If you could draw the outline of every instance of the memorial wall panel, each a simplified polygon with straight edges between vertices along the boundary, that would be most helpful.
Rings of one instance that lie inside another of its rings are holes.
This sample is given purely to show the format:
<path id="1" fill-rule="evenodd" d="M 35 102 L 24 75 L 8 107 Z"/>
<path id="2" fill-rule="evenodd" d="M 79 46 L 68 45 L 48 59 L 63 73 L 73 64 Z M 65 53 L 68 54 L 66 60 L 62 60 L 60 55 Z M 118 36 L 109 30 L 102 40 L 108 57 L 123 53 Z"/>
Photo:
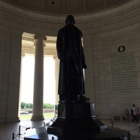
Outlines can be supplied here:
<path id="1" fill-rule="evenodd" d="M 138 78 L 136 69 L 136 65 L 135 54 L 134 52 L 129 52 L 131 53 L 124 53 L 116 55 L 114 55 L 110 56 L 111 64 L 111 68 L 112 82 L 112 86 L 113 92 L 118 92 L 122 93 L 127 92 L 125 93 L 130 92 L 131 92 L 131 91 L 139 89 L 138 82 Z"/>

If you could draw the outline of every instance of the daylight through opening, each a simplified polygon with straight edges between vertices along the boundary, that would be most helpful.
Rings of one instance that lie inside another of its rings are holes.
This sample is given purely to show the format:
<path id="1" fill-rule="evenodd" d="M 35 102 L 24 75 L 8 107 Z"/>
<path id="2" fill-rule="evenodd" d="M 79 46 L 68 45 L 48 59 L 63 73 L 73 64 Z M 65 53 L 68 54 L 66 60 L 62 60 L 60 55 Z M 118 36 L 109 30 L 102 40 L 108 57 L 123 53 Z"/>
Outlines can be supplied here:
<path id="1" fill-rule="evenodd" d="M 36 52 L 35 54 L 35 49 L 34 34 L 24 33 L 23 32 L 22 41 L 22 51 L 21 66 L 21 70 L 20 89 L 20 95 L 19 114 L 20 120 L 28 120 L 32 119 L 33 113 L 36 112 L 34 109 L 37 110 L 37 108 L 34 104 L 36 100 L 34 100 L 34 90 L 36 89 L 34 85 L 35 81 L 35 68 L 37 69 L 39 69 L 35 67 L 35 60 L 37 61 L 35 58 Z M 43 58 L 44 63 L 43 64 L 43 79 L 42 77 L 43 83 L 43 98 L 42 105 L 43 103 L 42 110 L 44 111 L 42 111 L 44 119 L 50 118 L 54 117 L 55 113 L 54 109 L 57 103 L 56 90 L 56 76 L 55 78 L 56 72 L 56 62 L 55 43 L 55 39 L 52 37 L 48 37 L 46 38 L 50 39 L 45 41 L 45 45 L 43 47 L 44 51 Z M 36 93 L 39 94 L 41 93 Z"/>

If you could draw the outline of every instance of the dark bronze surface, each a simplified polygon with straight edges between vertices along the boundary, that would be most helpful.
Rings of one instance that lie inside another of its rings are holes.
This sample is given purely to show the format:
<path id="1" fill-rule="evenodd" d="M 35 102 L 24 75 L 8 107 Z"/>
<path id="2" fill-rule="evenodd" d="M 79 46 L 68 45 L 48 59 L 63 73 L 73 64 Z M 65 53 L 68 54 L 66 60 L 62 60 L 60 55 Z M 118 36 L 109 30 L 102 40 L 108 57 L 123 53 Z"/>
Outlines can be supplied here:
<path id="1" fill-rule="evenodd" d="M 75 21 L 73 16 L 72 15 L 68 15 L 66 19 L 66 25 L 58 31 L 57 40 L 57 45 L 56 45 L 58 57 L 60 60 L 59 82 L 58 89 L 58 93 L 60 97 L 60 101 L 63 100 L 71 100 L 86 99 L 86 97 L 84 98 L 83 94 L 85 94 L 84 80 L 83 73 L 83 69 L 86 69 L 87 67 L 85 63 L 85 58 L 83 50 L 81 38 L 83 36 L 81 31 L 75 26 L 74 25 Z"/>

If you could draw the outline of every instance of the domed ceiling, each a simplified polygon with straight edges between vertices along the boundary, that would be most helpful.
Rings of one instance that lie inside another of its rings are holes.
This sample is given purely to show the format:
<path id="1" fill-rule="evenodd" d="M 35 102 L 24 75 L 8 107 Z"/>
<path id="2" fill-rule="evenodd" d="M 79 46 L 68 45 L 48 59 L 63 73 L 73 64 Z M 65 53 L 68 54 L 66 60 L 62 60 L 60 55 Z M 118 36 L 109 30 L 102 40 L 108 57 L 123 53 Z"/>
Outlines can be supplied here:
<path id="1" fill-rule="evenodd" d="M 34 10 L 37 12 L 41 12 L 49 14 L 60 14 L 64 15 L 69 14 L 85 14 L 97 12 L 112 8 L 122 5 L 128 2 L 133 1 L 131 0 L 0 0 L 6 2 L 7 2 L 14 5 L 27 10 Z"/>

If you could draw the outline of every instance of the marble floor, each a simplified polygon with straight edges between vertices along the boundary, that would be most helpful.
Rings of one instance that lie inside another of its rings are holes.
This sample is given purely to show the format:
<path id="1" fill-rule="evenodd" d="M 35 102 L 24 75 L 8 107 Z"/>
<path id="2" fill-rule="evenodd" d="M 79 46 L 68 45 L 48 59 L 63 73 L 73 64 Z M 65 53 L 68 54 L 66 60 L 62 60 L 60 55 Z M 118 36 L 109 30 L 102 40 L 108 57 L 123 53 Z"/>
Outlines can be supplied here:
<path id="1" fill-rule="evenodd" d="M 50 119 L 46 119 L 43 121 L 29 121 L 29 120 L 17 122 L 18 123 L 6 123 L 0 124 L 0 140 L 24 140 L 24 135 L 25 137 L 26 131 L 27 129 L 39 127 L 43 126 L 47 127 L 44 125 L 50 121 Z M 131 136 L 131 140 L 140 140 L 140 125 L 135 123 L 133 124 L 131 124 L 131 122 L 126 120 L 122 121 L 117 121 L 117 120 L 112 123 L 111 120 L 101 120 L 104 124 L 108 124 L 106 125 L 113 127 L 111 126 L 118 128 L 129 131 Z"/>

